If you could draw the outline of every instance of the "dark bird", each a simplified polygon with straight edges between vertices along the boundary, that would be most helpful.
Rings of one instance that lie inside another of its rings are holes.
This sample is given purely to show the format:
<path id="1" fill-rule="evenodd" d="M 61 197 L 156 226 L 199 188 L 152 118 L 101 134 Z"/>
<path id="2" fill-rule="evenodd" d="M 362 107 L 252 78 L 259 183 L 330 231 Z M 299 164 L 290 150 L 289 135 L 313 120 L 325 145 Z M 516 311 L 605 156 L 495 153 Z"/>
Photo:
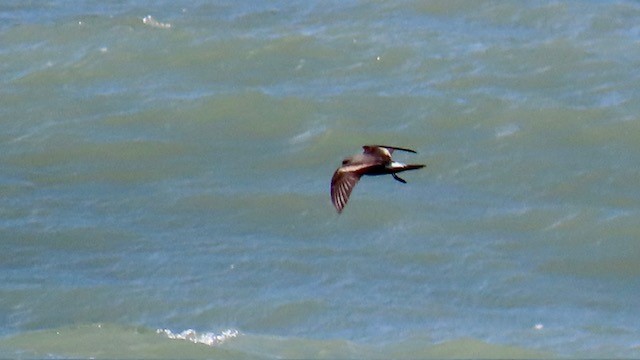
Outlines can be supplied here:
<path id="1" fill-rule="evenodd" d="M 416 151 L 410 149 L 397 147 L 378 145 L 365 145 L 363 153 L 344 159 L 341 166 L 335 172 L 331 181 L 331 198 L 333 204 L 340 214 L 348 201 L 353 189 L 363 175 L 368 175 L 372 176 L 390 174 L 396 180 L 402 183 L 407 182 L 396 174 L 405 171 L 419 169 L 425 167 L 425 165 L 405 164 L 393 161 L 391 155 L 394 150 L 416 153 Z"/>

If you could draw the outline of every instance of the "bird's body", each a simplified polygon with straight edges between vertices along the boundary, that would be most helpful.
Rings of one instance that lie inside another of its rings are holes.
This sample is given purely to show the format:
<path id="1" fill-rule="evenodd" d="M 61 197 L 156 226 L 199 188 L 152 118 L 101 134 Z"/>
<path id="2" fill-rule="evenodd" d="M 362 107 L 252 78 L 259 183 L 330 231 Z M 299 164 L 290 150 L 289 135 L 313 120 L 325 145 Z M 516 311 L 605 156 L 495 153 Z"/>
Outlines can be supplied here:
<path id="1" fill-rule="evenodd" d="M 396 147 L 379 145 L 365 145 L 363 153 L 347 158 L 342 162 L 342 166 L 337 169 L 334 174 L 331 181 L 331 199 L 339 214 L 342 211 L 348 200 L 352 190 L 363 175 L 373 176 L 391 174 L 395 180 L 406 184 L 406 181 L 395 174 L 405 171 L 419 169 L 425 167 L 425 165 L 409 165 L 393 161 L 391 154 L 396 150 L 416 153 L 414 150 Z"/>

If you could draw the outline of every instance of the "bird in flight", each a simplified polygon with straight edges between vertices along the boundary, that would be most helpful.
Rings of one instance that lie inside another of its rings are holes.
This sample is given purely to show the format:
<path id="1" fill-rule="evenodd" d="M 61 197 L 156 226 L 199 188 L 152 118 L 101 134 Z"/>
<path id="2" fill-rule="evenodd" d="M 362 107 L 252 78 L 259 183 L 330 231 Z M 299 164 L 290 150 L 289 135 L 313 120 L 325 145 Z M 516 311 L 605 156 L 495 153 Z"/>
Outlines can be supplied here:
<path id="1" fill-rule="evenodd" d="M 405 164 L 393 161 L 391 156 L 394 150 L 416 153 L 416 151 L 410 149 L 397 147 L 378 145 L 365 145 L 363 153 L 344 159 L 341 166 L 334 172 L 331 182 L 331 198 L 333 204 L 340 214 L 348 201 L 353 189 L 363 175 L 368 175 L 372 176 L 390 174 L 396 180 L 402 183 L 407 182 L 396 174 L 405 171 L 419 169 L 427 165 L 415 164 Z"/>

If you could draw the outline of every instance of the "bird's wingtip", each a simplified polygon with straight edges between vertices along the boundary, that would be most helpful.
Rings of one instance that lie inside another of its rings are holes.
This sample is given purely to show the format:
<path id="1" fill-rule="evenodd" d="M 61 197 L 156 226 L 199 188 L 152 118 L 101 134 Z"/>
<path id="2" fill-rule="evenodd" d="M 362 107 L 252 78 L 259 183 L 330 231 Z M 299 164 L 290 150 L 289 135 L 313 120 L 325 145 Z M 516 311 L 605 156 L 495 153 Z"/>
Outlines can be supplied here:
<path id="1" fill-rule="evenodd" d="M 396 150 L 408 152 L 412 153 L 417 154 L 417 151 L 407 148 L 399 147 L 384 145 L 364 145 L 363 148 L 364 149 L 372 148 L 376 147 L 383 148 L 391 150 Z"/>

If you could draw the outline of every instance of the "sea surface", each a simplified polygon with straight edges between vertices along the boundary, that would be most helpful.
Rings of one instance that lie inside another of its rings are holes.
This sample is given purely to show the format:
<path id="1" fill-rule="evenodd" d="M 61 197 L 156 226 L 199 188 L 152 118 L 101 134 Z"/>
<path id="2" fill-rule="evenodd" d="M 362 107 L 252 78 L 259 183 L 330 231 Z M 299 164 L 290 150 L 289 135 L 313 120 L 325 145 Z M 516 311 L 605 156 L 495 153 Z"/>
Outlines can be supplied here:
<path id="1" fill-rule="evenodd" d="M 355 1 L 282 1 L 4 0 L 0 5 L 0 358 L 296 358 L 493 358 L 640 357 L 640 3 L 636 1 Z M 406 185 L 388 176 L 362 178 L 341 216 L 331 205 L 328 182 L 344 157 L 360 152 L 363 144 L 381 144 L 413 148 L 418 154 L 395 152 L 395 160 L 428 166 L 405 174 Z"/>

